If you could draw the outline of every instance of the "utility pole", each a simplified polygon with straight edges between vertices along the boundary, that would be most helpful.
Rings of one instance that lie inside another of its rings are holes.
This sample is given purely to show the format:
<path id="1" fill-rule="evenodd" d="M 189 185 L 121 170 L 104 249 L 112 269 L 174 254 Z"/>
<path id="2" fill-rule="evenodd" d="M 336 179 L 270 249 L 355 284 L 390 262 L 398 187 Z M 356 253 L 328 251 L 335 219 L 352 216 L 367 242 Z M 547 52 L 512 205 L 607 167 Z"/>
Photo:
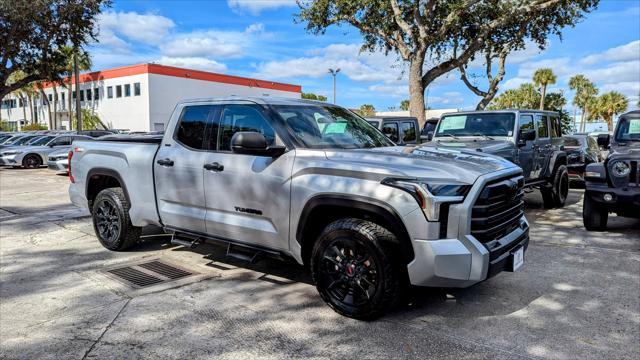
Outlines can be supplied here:
<path id="1" fill-rule="evenodd" d="M 333 103 L 336 104 L 336 76 L 340 71 L 341 70 L 340 68 L 334 69 L 336 70 L 329 68 L 331 69 L 328 69 L 333 78 Z"/>
<path id="2" fill-rule="evenodd" d="M 74 49 L 74 56 L 73 60 L 74 64 L 74 68 L 76 95 L 76 119 L 77 123 L 76 128 L 77 131 L 82 131 L 81 103 L 80 100 L 80 87 L 79 72 L 77 54 L 77 45 Z M 70 118 L 70 128 L 72 121 Z"/>

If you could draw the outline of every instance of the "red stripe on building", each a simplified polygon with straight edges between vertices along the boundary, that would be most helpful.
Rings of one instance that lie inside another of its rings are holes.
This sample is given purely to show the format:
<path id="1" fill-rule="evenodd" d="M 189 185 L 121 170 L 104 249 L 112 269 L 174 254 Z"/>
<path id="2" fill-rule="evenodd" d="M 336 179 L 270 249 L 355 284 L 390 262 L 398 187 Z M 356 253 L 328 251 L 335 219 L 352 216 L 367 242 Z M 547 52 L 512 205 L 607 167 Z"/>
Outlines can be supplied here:
<path id="1" fill-rule="evenodd" d="M 130 66 L 123 67 L 88 73 L 80 74 L 80 83 L 84 83 L 135 75 L 144 74 L 152 74 L 177 77 L 206 81 L 261 88 L 291 92 L 301 92 L 302 86 L 283 83 L 269 81 L 222 74 L 155 64 L 139 64 Z M 52 87 L 53 83 L 46 82 L 42 83 L 44 88 Z M 70 78 L 65 78 L 62 83 L 68 83 Z"/>

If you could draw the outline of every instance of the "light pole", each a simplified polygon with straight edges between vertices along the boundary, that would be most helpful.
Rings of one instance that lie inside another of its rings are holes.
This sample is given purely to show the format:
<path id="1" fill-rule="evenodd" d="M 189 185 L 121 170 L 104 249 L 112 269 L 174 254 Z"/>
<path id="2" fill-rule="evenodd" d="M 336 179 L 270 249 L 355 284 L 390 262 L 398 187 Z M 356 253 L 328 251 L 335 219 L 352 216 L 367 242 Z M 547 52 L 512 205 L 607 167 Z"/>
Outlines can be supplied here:
<path id="1" fill-rule="evenodd" d="M 340 72 L 340 68 L 334 69 L 329 68 L 328 70 L 331 75 L 332 75 L 333 79 L 333 103 L 336 104 L 336 75 Z"/>

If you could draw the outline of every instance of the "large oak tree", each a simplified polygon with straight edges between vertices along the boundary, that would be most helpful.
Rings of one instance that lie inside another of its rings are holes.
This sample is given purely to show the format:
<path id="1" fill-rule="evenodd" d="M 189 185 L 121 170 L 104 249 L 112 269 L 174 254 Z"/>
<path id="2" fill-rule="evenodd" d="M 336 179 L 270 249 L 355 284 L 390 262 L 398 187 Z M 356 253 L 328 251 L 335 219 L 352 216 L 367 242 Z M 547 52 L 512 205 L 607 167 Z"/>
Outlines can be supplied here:
<path id="1" fill-rule="evenodd" d="M 52 81 L 59 80 L 65 69 L 67 58 L 58 50 L 64 46 L 69 45 L 81 47 L 90 41 L 95 40 L 95 19 L 104 7 L 110 5 L 110 0 L 0 0 L 0 98 L 32 82 L 45 80 Z M 9 76 L 16 71 L 21 71 L 26 75 L 18 81 L 8 83 Z"/>
<path id="2" fill-rule="evenodd" d="M 547 37 L 553 34 L 558 35 L 563 27 L 573 25 L 586 13 L 594 9 L 600 0 L 299 0 L 300 11 L 299 18 L 307 23 L 307 30 L 313 33 L 322 33 L 331 25 L 349 24 L 359 29 L 364 39 L 363 50 L 373 51 L 379 49 L 389 52 L 397 53 L 402 60 L 408 63 L 410 103 L 410 113 L 424 123 L 425 114 L 424 93 L 426 87 L 443 74 L 467 64 L 478 53 L 490 50 L 497 55 L 507 44 L 512 51 L 523 48 L 528 38 L 542 48 L 546 43 Z M 424 66 L 428 58 L 430 66 Z"/>

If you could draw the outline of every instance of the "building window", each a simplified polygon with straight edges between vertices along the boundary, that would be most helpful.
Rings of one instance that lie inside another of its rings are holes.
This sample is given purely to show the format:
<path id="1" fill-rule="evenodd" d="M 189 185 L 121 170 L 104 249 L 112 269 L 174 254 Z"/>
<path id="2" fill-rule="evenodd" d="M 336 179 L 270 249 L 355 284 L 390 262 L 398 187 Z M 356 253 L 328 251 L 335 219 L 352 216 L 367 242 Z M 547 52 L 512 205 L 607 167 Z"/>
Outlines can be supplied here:
<path id="1" fill-rule="evenodd" d="M 124 95 L 125 97 L 129 97 L 131 94 L 131 88 L 130 84 L 125 84 L 124 87 Z"/>
<path id="2" fill-rule="evenodd" d="M 86 97 L 87 101 L 90 101 L 92 98 L 92 93 L 91 89 L 86 89 Z"/>
<path id="3" fill-rule="evenodd" d="M 83 102 L 84 100 L 84 91 L 80 90 L 79 89 L 80 101 Z"/>
<path id="4" fill-rule="evenodd" d="M 72 93 L 72 99 L 75 100 L 76 98 L 76 93 L 75 89 Z"/>
<path id="5" fill-rule="evenodd" d="M 98 88 L 94 88 L 94 100 L 99 100 L 99 90 Z"/>
<path id="6" fill-rule="evenodd" d="M 61 108 L 64 109 L 65 109 L 65 93 L 63 93 L 65 92 L 61 93 Z"/>
<path id="7" fill-rule="evenodd" d="M 141 93 L 141 89 L 139 81 L 138 83 L 134 83 L 134 96 L 139 96 Z"/>
<path id="8" fill-rule="evenodd" d="M 116 97 L 118 98 L 122 97 L 122 87 L 121 85 L 117 85 L 116 88 Z"/>
<path id="9" fill-rule="evenodd" d="M 52 100 L 52 94 L 48 94 L 48 101 L 51 102 Z"/>
<path id="10" fill-rule="evenodd" d="M 113 98 L 113 88 L 112 86 L 108 86 L 107 89 L 107 97 L 109 98 Z"/>

